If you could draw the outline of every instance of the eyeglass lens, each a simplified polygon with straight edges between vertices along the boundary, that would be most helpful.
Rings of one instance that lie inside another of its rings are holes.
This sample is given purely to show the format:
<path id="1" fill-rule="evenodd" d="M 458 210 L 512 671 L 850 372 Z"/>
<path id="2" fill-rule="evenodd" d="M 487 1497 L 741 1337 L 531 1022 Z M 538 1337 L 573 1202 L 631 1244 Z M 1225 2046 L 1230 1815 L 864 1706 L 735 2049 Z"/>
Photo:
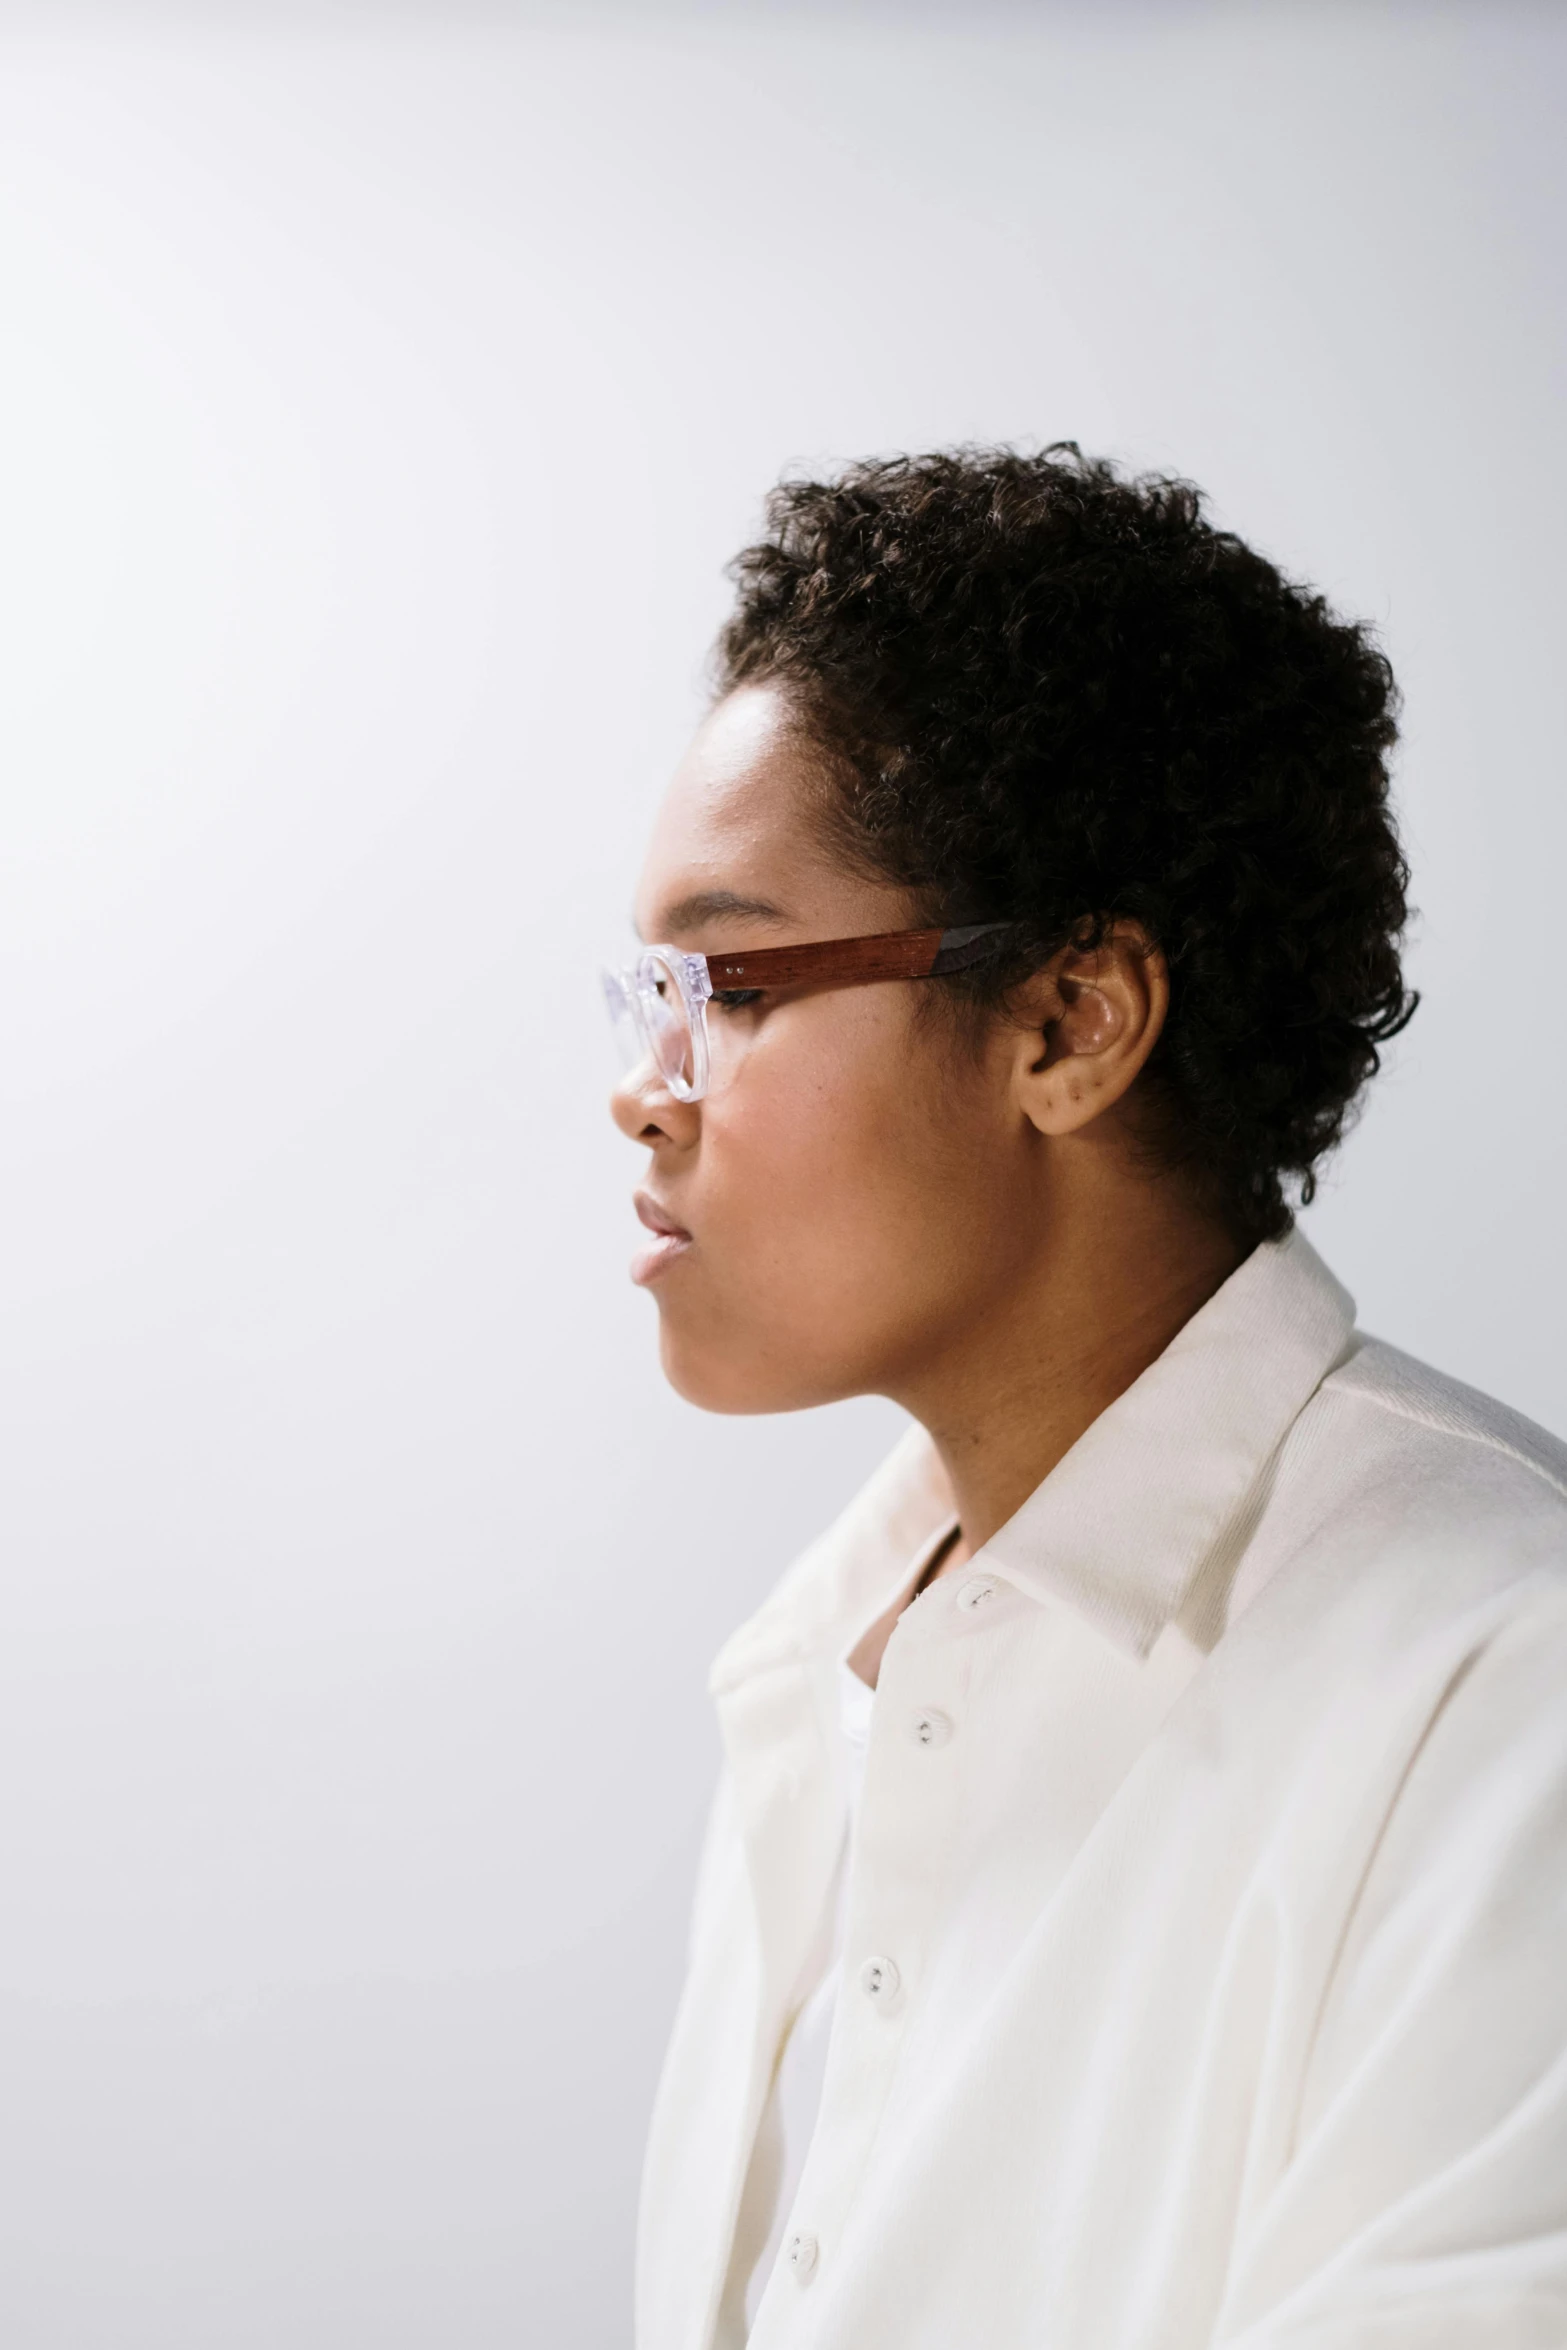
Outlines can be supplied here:
<path id="1" fill-rule="evenodd" d="M 684 1093 L 694 1088 L 698 1058 L 686 995 L 679 978 L 663 957 L 647 952 L 631 972 L 605 972 L 603 985 L 622 1067 L 629 1073 L 651 1057 L 664 1080 Z"/>
<path id="2" fill-rule="evenodd" d="M 638 995 L 657 1067 L 669 1082 L 687 1089 L 693 1084 L 694 1050 L 686 994 L 677 975 L 660 955 L 648 954 L 640 965 Z"/>

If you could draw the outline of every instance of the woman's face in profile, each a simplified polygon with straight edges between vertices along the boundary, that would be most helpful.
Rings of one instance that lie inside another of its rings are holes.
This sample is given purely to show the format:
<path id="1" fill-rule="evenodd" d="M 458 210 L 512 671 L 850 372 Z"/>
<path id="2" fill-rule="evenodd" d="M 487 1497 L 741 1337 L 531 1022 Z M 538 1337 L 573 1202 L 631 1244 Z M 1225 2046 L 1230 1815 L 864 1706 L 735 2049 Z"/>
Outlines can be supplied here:
<path id="1" fill-rule="evenodd" d="M 743 1412 L 801 1408 L 861 1392 L 899 1393 L 934 1354 L 958 1343 L 1013 1274 L 1024 1243 L 1021 1188 L 1028 1180 L 1030 1130 L 1010 1098 L 1007 1025 L 997 1024 L 994 1051 L 966 1040 L 923 982 L 890 982 L 850 989 L 794 990 L 707 1009 L 714 1075 L 701 1101 L 679 1102 L 646 1064 L 617 1089 L 612 1109 L 621 1130 L 650 1149 L 638 1199 L 649 1241 L 634 1270 L 659 1302 L 664 1370 L 682 1395 L 710 1409 Z M 708 716 L 676 774 L 658 816 L 636 899 L 641 937 L 703 954 L 917 928 L 920 914 L 904 890 L 851 870 L 827 845 L 821 820 L 823 764 L 770 685 L 736 690 Z"/>

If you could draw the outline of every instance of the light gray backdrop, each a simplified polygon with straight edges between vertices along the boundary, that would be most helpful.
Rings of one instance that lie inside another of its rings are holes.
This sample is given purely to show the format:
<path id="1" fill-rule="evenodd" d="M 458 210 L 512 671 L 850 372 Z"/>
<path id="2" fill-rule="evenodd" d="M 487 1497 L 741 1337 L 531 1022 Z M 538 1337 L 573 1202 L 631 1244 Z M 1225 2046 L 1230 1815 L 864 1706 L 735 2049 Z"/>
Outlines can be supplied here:
<path id="1" fill-rule="evenodd" d="M 1562 1057 L 1563 19 L 1485 8 L 701 11 L 76 11 L 61 1 L 0 26 L 0 663 L 4 1577 L 0 1648 L 0 2334 L 6 2350 L 616 2350 L 626 2342 L 633 2191 L 714 1747 L 702 1682 L 709 1655 L 894 1434 L 886 1406 L 755 1425 L 703 1421 L 660 1391 L 649 1304 L 625 1285 L 633 1153 L 609 1132 L 595 957 L 620 943 L 644 821 L 691 722 L 727 558 L 784 464 L 969 438 L 1062 436 L 1201 479 L 1226 520 L 1383 627 L 1408 695 L 1401 792 L 1418 873 L 1420 1017 L 1310 1227 L 1379 1331 L 1563 1427 Z"/>

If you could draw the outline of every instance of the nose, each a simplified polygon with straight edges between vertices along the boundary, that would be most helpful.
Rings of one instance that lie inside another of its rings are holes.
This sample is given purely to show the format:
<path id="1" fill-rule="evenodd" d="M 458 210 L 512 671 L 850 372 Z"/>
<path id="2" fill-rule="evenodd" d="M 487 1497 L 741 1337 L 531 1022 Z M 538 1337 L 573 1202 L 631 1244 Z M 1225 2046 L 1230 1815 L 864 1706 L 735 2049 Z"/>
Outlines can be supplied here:
<path id="1" fill-rule="evenodd" d="M 627 1138 L 654 1147 L 664 1142 L 680 1149 L 693 1146 L 700 1128 L 699 1104 L 680 1102 L 671 1092 L 649 1058 L 623 1077 L 610 1096 L 610 1113 L 617 1127 Z"/>

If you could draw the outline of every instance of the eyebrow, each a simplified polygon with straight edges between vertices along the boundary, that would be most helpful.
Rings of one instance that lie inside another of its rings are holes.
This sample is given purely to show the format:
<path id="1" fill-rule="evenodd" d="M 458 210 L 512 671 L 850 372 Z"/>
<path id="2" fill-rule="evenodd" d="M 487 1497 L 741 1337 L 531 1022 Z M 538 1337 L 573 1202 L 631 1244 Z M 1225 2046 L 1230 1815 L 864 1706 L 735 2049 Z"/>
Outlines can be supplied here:
<path id="1" fill-rule="evenodd" d="M 719 889 L 691 893 L 665 910 L 662 918 L 665 934 L 671 937 L 719 919 L 738 918 L 777 924 L 790 920 L 785 910 L 766 900 Z"/>

